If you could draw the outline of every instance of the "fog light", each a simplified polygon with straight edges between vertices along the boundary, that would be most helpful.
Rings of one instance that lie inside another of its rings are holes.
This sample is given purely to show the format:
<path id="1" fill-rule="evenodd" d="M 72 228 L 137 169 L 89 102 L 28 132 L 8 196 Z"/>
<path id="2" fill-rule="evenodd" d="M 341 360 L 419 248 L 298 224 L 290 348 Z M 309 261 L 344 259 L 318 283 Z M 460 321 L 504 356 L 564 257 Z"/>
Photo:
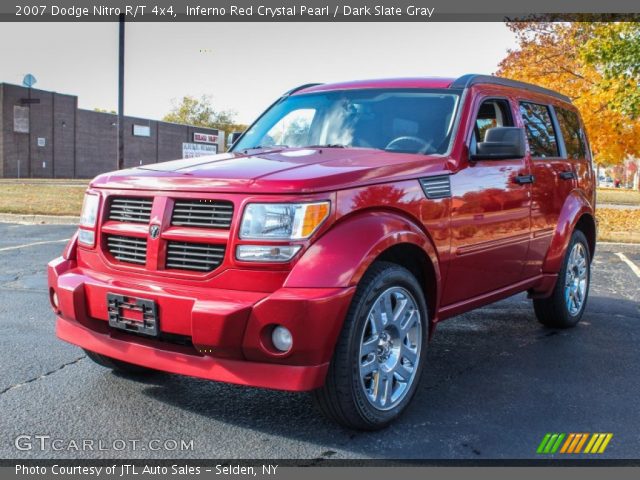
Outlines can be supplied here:
<path id="1" fill-rule="evenodd" d="M 286 262 L 291 260 L 296 254 L 300 250 L 301 246 L 297 245 L 293 246 L 278 246 L 244 245 L 237 246 L 236 254 L 236 258 L 241 261 L 262 262 Z"/>
<path id="2" fill-rule="evenodd" d="M 282 352 L 286 352 L 290 350 L 292 346 L 292 335 L 290 331 L 286 328 L 282 326 L 276 326 L 272 333 L 272 340 L 274 347 L 278 350 Z"/>

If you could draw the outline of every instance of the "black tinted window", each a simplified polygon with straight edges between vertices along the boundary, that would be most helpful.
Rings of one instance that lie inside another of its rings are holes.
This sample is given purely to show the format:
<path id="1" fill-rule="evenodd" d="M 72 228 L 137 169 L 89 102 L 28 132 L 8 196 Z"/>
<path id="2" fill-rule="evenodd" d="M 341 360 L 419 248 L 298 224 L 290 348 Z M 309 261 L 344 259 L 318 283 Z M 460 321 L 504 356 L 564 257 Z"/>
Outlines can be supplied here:
<path id="1" fill-rule="evenodd" d="M 525 102 L 520 103 L 520 110 L 524 123 L 532 157 L 554 157 L 559 156 L 557 141 L 548 106 Z"/>
<path id="2" fill-rule="evenodd" d="M 567 157 L 573 159 L 586 158 L 586 147 L 584 141 L 584 134 L 580 124 L 579 117 L 575 112 L 561 108 L 556 108 L 557 118 L 564 141 L 567 152 Z"/>

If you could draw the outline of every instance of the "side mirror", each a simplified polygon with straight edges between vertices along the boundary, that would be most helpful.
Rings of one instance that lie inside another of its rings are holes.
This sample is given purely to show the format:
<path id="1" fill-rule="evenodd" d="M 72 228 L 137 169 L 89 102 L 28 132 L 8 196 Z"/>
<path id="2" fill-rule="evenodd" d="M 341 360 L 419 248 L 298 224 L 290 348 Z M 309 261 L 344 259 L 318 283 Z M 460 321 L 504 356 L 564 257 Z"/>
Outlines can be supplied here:
<path id="1" fill-rule="evenodd" d="M 243 133 L 244 132 L 231 132 L 227 138 L 227 147 L 230 148 L 238 139 Z"/>
<path id="2" fill-rule="evenodd" d="M 516 127 L 497 127 L 486 130 L 484 141 L 476 144 L 476 152 L 471 155 L 471 160 L 494 160 L 524 158 L 526 150 L 526 141 L 524 129 Z"/>

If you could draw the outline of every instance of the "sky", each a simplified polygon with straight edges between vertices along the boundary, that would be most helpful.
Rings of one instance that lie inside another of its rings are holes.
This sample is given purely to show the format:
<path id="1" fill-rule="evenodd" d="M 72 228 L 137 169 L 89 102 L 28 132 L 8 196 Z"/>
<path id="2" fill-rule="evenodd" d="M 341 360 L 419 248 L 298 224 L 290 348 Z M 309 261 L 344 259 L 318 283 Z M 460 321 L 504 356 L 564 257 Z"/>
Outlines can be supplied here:
<path id="1" fill-rule="evenodd" d="M 125 81 L 125 114 L 159 120 L 171 109 L 172 102 L 185 96 L 211 95 L 216 110 L 235 110 L 239 123 L 249 123 L 285 91 L 304 83 L 415 76 L 436 76 L 453 77 L 468 73 L 492 74 L 509 48 L 515 48 L 515 37 L 503 23 L 128 23 L 126 28 Z M 118 28 L 117 23 L 2 23 L 0 30 L 0 82 L 21 84 L 25 74 L 32 73 L 38 81 L 35 88 L 77 95 L 80 108 L 117 110 Z"/>

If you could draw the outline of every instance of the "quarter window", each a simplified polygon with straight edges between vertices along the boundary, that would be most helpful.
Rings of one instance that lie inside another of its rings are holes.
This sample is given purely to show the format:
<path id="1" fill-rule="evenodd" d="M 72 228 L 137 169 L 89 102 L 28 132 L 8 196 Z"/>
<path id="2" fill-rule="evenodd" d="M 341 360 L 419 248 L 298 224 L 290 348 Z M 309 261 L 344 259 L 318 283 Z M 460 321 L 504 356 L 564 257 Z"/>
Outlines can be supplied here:
<path id="1" fill-rule="evenodd" d="M 541 158 L 559 156 L 557 140 L 548 106 L 525 102 L 521 102 L 520 106 L 520 110 L 524 123 L 530 149 L 532 157 Z"/>
<path id="2" fill-rule="evenodd" d="M 584 134 L 578 116 L 576 112 L 556 107 L 555 110 L 556 111 L 559 125 L 564 141 L 567 153 L 567 157 L 571 159 L 581 159 L 586 157 L 586 148 L 584 140 Z"/>

